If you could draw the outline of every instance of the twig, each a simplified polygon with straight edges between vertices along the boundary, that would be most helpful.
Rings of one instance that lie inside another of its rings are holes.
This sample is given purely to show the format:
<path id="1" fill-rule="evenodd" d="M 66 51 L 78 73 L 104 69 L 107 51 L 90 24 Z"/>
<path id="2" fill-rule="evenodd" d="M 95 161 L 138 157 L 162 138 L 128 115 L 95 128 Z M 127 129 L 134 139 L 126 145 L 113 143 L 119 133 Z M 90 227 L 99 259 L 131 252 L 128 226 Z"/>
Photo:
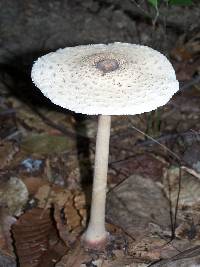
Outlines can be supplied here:
<path id="1" fill-rule="evenodd" d="M 171 239 L 173 240 L 175 237 L 176 224 L 177 220 L 178 209 L 178 205 L 180 196 L 181 188 L 182 176 L 181 167 L 179 167 L 179 171 L 178 186 L 178 192 L 176 202 L 175 209 L 174 222 L 172 235 Z"/>
<path id="2" fill-rule="evenodd" d="M 163 136 L 156 138 L 158 139 L 153 138 L 142 141 L 140 141 L 135 144 L 134 143 L 134 148 L 145 146 L 151 146 L 156 144 L 164 146 L 163 148 L 166 148 L 166 146 L 162 145 L 161 142 L 165 142 L 171 140 L 176 139 L 180 137 L 185 138 L 189 138 L 190 142 L 192 140 L 200 141 L 200 135 L 196 132 L 194 130 L 190 130 L 182 133 L 171 134 L 167 134 Z M 122 159 L 117 160 L 109 162 L 109 165 L 111 165 L 122 162 L 131 158 L 135 156 L 135 154 L 130 154 L 130 155 Z M 127 149 L 127 151 L 131 152 L 133 150 L 131 149 Z M 122 133 L 122 138 L 124 135 L 124 133 Z M 142 130 L 141 133 L 143 134 Z"/>
<path id="3" fill-rule="evenodd" d="M 64 134 L 67 135 L 72 138 L 77 138 L 77 136 L 79 136 L 87 141 L 90 141 L 92 143 L 95 141 L 91 138 L 85 136 L 79 133 L 71 131 L 72 130 L 67 129 L 63 126 L 59 124 L 59 125 L 55 123 L 48 118 L 44 115 L 37 109 L 33 108 L 33 111 L 38 115 L 39 115 L 42 120 L 48 125 L 58 130 Z"/>
<path id="4" fill-rule="evenodd" d="M 136 127 L 132 125 L 133 126 L 131 127 L 140 133 L 147 137 L 155 143 L 159 145 L 164 149 L 166 150 L 175 158 L 180 162 L 181 160 L 179 156 L 171 150 L 164 145 L 162 144 L 157 140 L 145 133 Z"/>
<path id="5" fill-rule="evenodd" d="M 134 4 L 135 4 L 138 9 L 147 17 L 151 19 L 152 19 L 151 14 L 150 16 L 148 12 L 146 12 L 146 10 L 141 7 L 142 6 L 135 1 L 137 0 L 129 0 Z"/>
<path id="6" fill-rule="evenodd" d="M 197 173 L 195 170 L 185 166 L 182 166 L 181 169 L 187 172 L 200 180 L 200 173 Z"/>
<path id="7" fill-rule="evenodd" d="M 169 176 L 167 172 L 167 177 L 168 187 L 169 195 L 168 200 L 169 198 L 169 212 L 170 216 L 171 230 L 171 238 L 170 242 L 171 241 L 173 240 L 175 231 L 174 228 L 173 212 L 172 206 L 171 195 L 171 187 L 169 179 Z"/>
<path id="8" fill-rule="evenodd" d="M 139 11 L 128 8 L 122 4 L 119 3 L 121 10 L 133 20 L 134 19 L 139 18 L 139 19 L 145 16 L 146 18 L 152 22 L 154 18 L 148 13 L 144 10 L 140 8 L 138 8 Z M 160 17 L 157 18 L 158 23 L 161 23 L 162 25 L 166 25 L 166 26 L 171 28 L 177 32 L 181 33 L 185 32 L 185 28 L 183 24 L 168 20 L 164 20 Z M 136 5 L 135 0 L 131 0 L 132 3 Z M 123 4 L 123 1 L 122 2 Z M 116 5 L 115 6 L 116 8 Z"/>
<path id="9" fill-rule="evenodd" d="M 9 108 L 9 109 L 1 111 L 0 113 L 0 117 L 2 117 L 9 116 L 14 114 L 15 115 L 16 114 L 16 110 L 11 108 Z"/>
<path id="10" fill-rule="evenodd" d="M 155 7 L 156 13 L 154 17 L 153 17 L 143 8 L 142 8 L 140 4 L 138 4 L 136 0 L 132 0 L 130 1 L 136 5 L 136 6 L 144 15 L 152 20 L 153 30 L 155 30 L 155 26 L 158 18 L 159 16 L 159 10 L 157 4 Z"/>
<path id="11" fill-rule="evenodd" d="M 190 88 L 190 87 L 199 83 L 200 81 L 200 75 L 196 76 L 198 77 L 195 77 L 183 85 L 181 86 L 179 91 L 183 91 Z"/>
<path id="12" fill-rule="evenodd" d="M 120 181 L 118 183 L 108 190 L 107 195 L 110 193 L 116 188 L 124 182 L 127 178 L 125 178 Z"/>
<path id="13" fill-rule="evenodd" d="M 157 4 L 155 7 L 156 12 L 155 16 L 152 21 L 153 27 L 154 31 L 155 29 L 156 23 L 158 19 L 159 15 L 159 10 Z M 165 22 L 164 21 L 164 23 L 165 23 Z"/>
<path id="14" fill-rule="evenodd" d="M 159 144 L 161 142 L 167 141 L 178 138 L 178 137 L 182 137 L 191 138 L 197 135 L 191 132 L 193 131 L 191 130 L 181 133 L 169 134 L 168 134 L 161 136 L 156 139 L 154 139 L 150 138 L 150 140 L 146 140 L 141 142 L 136 143 L 135 145 L 136 147 L 139 146 L 146 146 L 156 144 L 154 143 Z M 197 136 L 196 139 L 198 139 Z"/>
<path id="15" fill-rule="evenodd" d="M 164 145 L 159 142 L 152 137 L 145 133 L 139 129 L 132 125 L 133 128 L 137 131 L 150 139 L 154 142 L 156 143 L 166 150 L 177 160 L 178 160 L 179 167 L 179 171 L 178 188 L 178 192 L 176 201 L 175 210 L 174 218 L 174 222 L 173 223 L 173 218 L 171 218 L 172 228 L 172 234 L 171 239 L 173 240 L 175 237 L 176 222 L 177 220 L 178 208 L 179 198 L 180 196 L 182 176 L 180 164 L 181 164 L 181 160 L 179 156 L 171 150 Z"/>
<path id="16" fill-rule="evenodd" d="M 160 261 L 155 263 L 155 262 L 150 264 L 150 265 L 147 266 L 149 267 L 153 267 L 151 266 L 156 267 L 169 266 L 171 266 L 167 264 L 169 264 L 176 261 L 183 259 L 192 258 L 198 256 L 199 256 L 200 250 L 200 246 L 197 246 L 192 248 L 181 252 L 174 256 L 169 259 L 164 260 L 160 260 Z"/>
<path id="17" fill-rule="evenodd" d="M 8 140 L 17 140 L 17 136 L 18 138 L 22 133 L 22 131 L 21 130 L 17 130 L 15 127 L 13 132 L 12 132 L 8 135 L 1 139 Z"/>

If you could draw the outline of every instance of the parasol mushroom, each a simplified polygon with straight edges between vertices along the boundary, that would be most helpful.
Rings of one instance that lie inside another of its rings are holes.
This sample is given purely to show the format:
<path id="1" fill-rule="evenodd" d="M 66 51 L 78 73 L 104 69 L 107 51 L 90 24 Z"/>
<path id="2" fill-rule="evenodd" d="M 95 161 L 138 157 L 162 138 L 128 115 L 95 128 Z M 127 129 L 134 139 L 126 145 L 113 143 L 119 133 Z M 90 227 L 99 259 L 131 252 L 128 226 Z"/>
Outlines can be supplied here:
<path id="1" fill-rule="evenodd" d="M 56 52 L 50 53 L 38 59 L 35 63 L 32 70 L 32 79 L 35 84 L 42 92 L 47 97 L 54 103 L 64 108 L 80 113 L 91 115 L 99 115 L 96 145 L 94 173 L 93 187 L 90 220 L 86 231 L 83 238 L 86 246 L 97 249 L 102 247 L 106 243 L 108 236 L 105 227 L 105 211 L 109 146 L 111 115 L 133 115 L 151 111 L 167 103 L 174 93 L 178 91 L 179 85 L 173 67 L 165 56 L 149 47 L 138 45 L 118 42 L 106 45 L 100 44 L 71 47 L 57 50 Z"/>

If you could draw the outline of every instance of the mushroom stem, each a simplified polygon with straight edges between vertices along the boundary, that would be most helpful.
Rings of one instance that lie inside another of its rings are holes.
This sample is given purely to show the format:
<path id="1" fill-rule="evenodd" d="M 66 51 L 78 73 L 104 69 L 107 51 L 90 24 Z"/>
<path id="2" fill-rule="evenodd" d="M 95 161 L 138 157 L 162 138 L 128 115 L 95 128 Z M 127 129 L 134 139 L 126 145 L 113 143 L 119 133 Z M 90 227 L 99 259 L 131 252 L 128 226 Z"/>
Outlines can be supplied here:
<path id="1" fill-rule="evenodd" d="M 91 206 L 90 219 L 88 227 L 84 235 L 84 240 L 86 247 L 96 249 L 100 249 L 106 243 L 108 235 L 105 228 L 105 210 L 106 200 L 107 178 L 108 163 L 109 149 L 110 129 L 111 125 L 111 116 L 107 115 L 99 115 L 98 124 L 96 143 L 95 161 L 94 174 L 92 196 L 92 202 Z"/>

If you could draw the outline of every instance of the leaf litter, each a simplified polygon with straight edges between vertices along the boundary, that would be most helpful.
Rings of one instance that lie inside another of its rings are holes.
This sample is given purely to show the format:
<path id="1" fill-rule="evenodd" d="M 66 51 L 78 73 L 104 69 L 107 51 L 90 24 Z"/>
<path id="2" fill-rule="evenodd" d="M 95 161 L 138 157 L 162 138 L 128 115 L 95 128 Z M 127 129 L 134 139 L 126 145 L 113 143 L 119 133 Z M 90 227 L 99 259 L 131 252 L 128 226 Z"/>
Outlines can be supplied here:
<path id="1" fill-rule="evenodd" d="M 12 206 L 9 216 L 17 221 L 12 227 L 13 238 L 11 244 L 17 257 L 20 262 L 21 266 L 36 266 L 83 266 L 147 266 L 152 262 L 162 259 L 169 259 L 199 243 L 198 196 L 199 184 L 198 179 L 187 173 L 183 174 L 176 230 L 176 239 L 171 241 L 169 194 L 165 173 L 168 172 L 172 189 L 170 193 L 170 200 L 174 211 L 177 194 L 178 178 L 177 174 L 178 168 L 171 165 L 158 149 L 156 154 L 152 146 L 150 151 L 144 147 L 139 149 L 135 154 L 130 155 L 130 134 L 128 134 L 127 141 L 123 142 L 124 156 L 120 153 L 121 159 L 117 161 L 116 153 L 111 155 L 110 163 L 109 185 L 110 191 L 108 195 L 107 219 L 112 225 L 116 223 L 121 227 L 121 244 L 117 249 L 112 243 L 105 253 L 87 252 L 80 246 L 81 242 L 80 236 L 84 229 L 87 221 L 88 207 L 85 194 L 80 183 L 80 176 L 73 172 L 76 167 L 79 174 L 79 165 L 75 163 L 76 157 L 73 146 L 66 146 L 50 155 L 51 149 L 45 150 L 35 147 L 35 142 L 30 147 L 28 143 L 21 143 L 14 154 L 16 158 L 11 157 L 12 164 L 4 165 L 4 169 L 12 165 L 12 172 L 19 175 L 18 180 L 22 181 L 24 189 L 28 194 L 23 203 L 19 205 L 16 199 L 3 201 Z M 38 169 L 34 162 L 42 162 L 46 165 L 49 160 L 51 174 L 49 178 L 45 166 Z M 127 198 L 127 192 L 130 187 L 133 200 Z M 48 214 L 42 222 L 39 218 L 40 213 Z M 33 255 L 29 253 L 31 245 L 36 246 Z M 9 181 L 14 178 L 5 179 L 6 188 L 9 188 Z M 119 132 L 125 129 L 118 121 L 116 128 L 119 124 Z M 125 193 L 124 201 L 120 199 L 120 191 Z M 93 158 L 94 145 L 91 143 L 91 158 Z M 135 173 L 140 178 L 131 178 L 131 173 Z M 123 214 L 125 210 L 124 205 L 121 209 L 121 203 L 125 204 L 127 215 Z M 23 216 L 28 216 L 29 225 L 25 225 L 27 221 Z M 114 138 L 120 143 L 120 134 Z M 137 179 L 141 180 L 140 187 L 136 183 Z M 20 209 L 20 213 L 15 211 L 16 206 Z M 39 133 L 38 138 L 42 136 L 42 141 L 44 135 Z M 116 197 L 118 204 L 113 204 Z M 9 249 L 5 246 L 7 255 Z M 45 256 L 47 262 L 42 262 Z M 57 178 L 63 183 L 56 182 Z M 126 219 L 131 220 L 127 225 Z M 127 182 L 127 189 L 123 188 Z M 17 196 L 18 192 L 11 194 Z M 35 208 L 31 207 L 33 201 Z M 113 212 L 117 206 L 116 214 Z M 64 167 L 67 172 L 62 172 Z M 131 209 L 127 206 L 131 205 Z M 27 228 L 27 232 L 23 229 Z"/>

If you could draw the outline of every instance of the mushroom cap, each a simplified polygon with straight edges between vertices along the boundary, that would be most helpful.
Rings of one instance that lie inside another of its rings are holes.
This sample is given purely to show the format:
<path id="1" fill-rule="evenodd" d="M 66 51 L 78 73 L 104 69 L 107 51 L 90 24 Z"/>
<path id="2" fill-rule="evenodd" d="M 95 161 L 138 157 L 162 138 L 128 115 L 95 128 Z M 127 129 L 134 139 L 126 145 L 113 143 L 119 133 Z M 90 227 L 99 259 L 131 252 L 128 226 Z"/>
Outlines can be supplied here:
<path id="1" fill-rule="evenodd" d="M 39 58 L 34 64 L 32 70 L 32 79 L 35 84 L 42 92 L 47 97 L 54 103 L 62 107 L 79 113 L 88 114 L 117 115 L 139 114 L 153 110 L 160 106 L 166 104 L 173 95 L 179 88 L 179 84 L 176 79 L 175 72 L 171 64 L 166 57 L 159 52 L 149 47 L 140 45 L 116 42 L 107 45 L 103 44 L 85 45 L 60 49 Z"/>

